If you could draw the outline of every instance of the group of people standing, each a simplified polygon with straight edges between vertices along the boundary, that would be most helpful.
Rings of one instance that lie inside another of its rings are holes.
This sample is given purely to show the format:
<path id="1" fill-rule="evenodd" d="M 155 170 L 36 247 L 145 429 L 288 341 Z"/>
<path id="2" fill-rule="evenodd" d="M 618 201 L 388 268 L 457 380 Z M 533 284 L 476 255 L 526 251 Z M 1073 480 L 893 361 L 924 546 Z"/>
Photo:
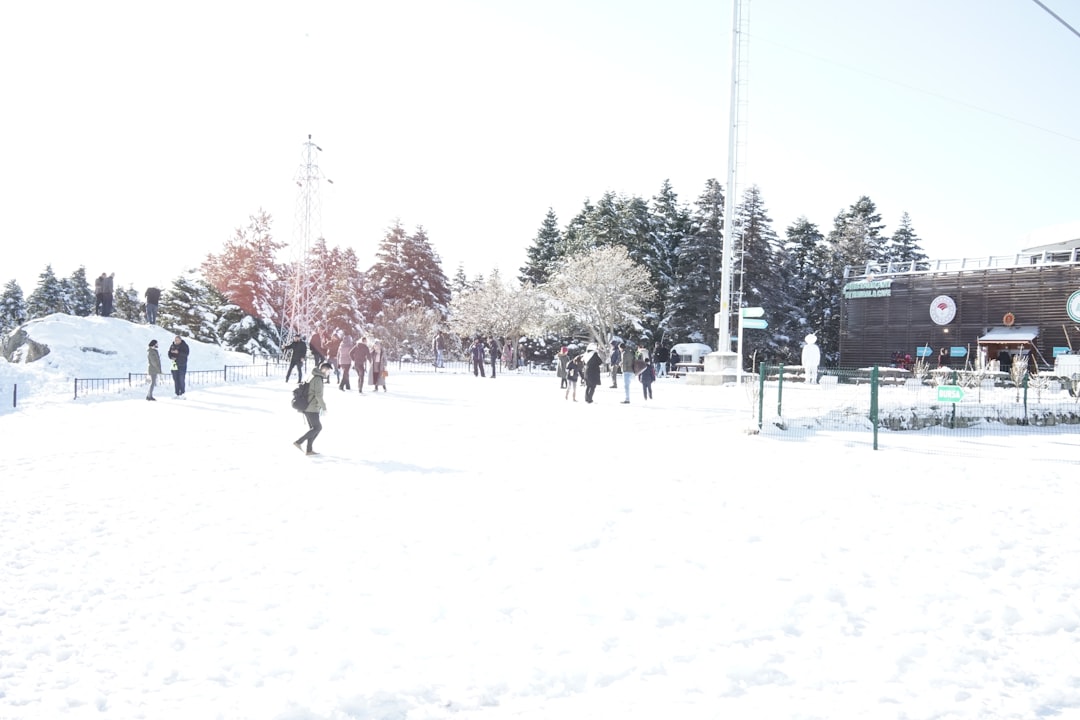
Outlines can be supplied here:
<path id="1" fill-rule="evenodd" d="M 285 380 L 289 381 L 294 367 L 297 372 L 297 382 L 302 382 L 304 363 L 309 351 L 314 361 L 315 371 L 319 370 L 324 363 L 330 365 L 330 371 L 337 374 L 338 390 L 352 390 L 351 373 L 356 371 L 358 391 L 364 393 L 365 378 L 376 392 L 381 387 L 385 393 L 388 373 L 388 361 L 383 344 L 377 339 L 369 346 L 367 338 L 362 336 L 355 343 L 349 333 L 334 333 L 325 338 L 321 330 L 316 330 L 306 343 L 302 335 L 297 335 L 294 340 L 286 349 L 289 362 Z"/>
<path id="2" fill-rule="evenodd" d="M 171 362 L 171 371 L 174 383 L 174 391 L 177 398 L 185 398 L 187 366 L 190 348 L 186 342 L 177 334 L 167 352 L 167 357 Z M 148 374 L 150 378 L 150 385 L 146 399 L 150 401 L 155 401 L 153 394 L 157 384 L 157 378 L 162 372 L 162 365 L 157 340 L 151 340 L 148 347 Z"/>
<path id="3" fill-rule="evenodd" d="M 617 389 L 619 375 L 622 375 L 624 391 L 623 404 L 630 404 L 630 388 L 635 377 L 641 382 L 644 400 L 653 399 L 652 385 L 657 376 L 656 368 L 647 350 L 643 348 L 633 349 L 624 341 L 613 340 L 607 360 L 611 381 L 610 388 Z M 583 381 L 585 386 L 585 403 L 594 402 L 595 391 L 602 381 L 603 360 L 595 343 L 590 343 L 584 352 L 571 358 L 568 346 L 562 346 L 556 357 L 556 373 L 560 380 L 560 388 L 565 390 L 563 398 L 576 400 L 577 386 Z"/>
<path id="4" fill-rule="evenodd" d="M 114 272 L 107 275 L 103 272 L 100 276 L 95 279 L 95 314 L 105 317 L 111 316 L 113 309 L 114 287 Z"/>
<path id="5" fill-rule="evenodd" d="M 503 369 L 513 366 L 514 349 L 511 343 L 502 339 L 476 337 L 470 348 L 471 366 L 475 377 L 487 377 L 485 370 L 485 356 L 490 363 L 490 377 L 495 379 L 497 363 L 501 360 L 503 364 Z"/>

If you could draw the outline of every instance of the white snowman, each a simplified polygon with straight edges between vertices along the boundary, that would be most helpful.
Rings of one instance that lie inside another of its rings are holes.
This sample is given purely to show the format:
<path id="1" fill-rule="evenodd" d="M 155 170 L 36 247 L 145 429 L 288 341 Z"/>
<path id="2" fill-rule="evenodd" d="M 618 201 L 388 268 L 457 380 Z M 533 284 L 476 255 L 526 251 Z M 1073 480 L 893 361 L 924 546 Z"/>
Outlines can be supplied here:
<path id="1" fill-rule="evenodd" d="M 811 333 L 805 336 L 805 344 L 802 350 L 801 357 L 801 361 L 805 371 L 805 382 L 816 384 L 818 379 L 818 368 L 820 364 L 821 355 L 819 346 L 815 343 L 817 339 L 815 334 Z"/>

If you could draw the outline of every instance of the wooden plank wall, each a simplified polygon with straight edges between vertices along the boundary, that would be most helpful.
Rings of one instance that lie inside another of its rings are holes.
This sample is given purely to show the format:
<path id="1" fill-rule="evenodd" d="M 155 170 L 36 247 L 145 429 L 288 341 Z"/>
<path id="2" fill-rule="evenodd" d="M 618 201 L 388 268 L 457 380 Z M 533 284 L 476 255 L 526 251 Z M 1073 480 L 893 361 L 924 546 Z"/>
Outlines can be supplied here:
<path id="1" fill-rule="evenodd" d="M 942 274 L 894 275 L 890 297 L 844 299 L 841 303 L 840 366 L 863 367 L 876 364 L 888 365 L 895 350 L 916 356 L 916 348 L 929 344 L 935 357 L 940 346 L 968 348 L 973 365 L 978 338 L 994 327 L 1004 326 L 1003 317 L 1010 312 L 1015 315 L 1015 326 L 1035 326 L 1039 328 L 1038 348 L 1048 362 L 1053 362 L 1053 348 L 1067 346 L 1066 327 L 1074 348 L 1080 353 L 1080 325 L 1068 317 L 1066 303 L 1071 294 L 1080 289 L 1080 265 L 1019 267 Z M 929 313 L 931 301 L 939 295 L 950 295 L 957 304 L 956 317 L 948 326 L 939 326 L 931 321 Z M 953 363 L 961 367 L 963 360 Z"/>

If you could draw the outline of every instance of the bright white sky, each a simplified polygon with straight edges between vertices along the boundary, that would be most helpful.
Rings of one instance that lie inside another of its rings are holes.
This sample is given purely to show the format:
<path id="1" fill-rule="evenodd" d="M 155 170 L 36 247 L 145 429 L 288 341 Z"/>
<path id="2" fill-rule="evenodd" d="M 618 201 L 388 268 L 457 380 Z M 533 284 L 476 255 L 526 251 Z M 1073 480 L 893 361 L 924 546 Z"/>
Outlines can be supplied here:
<path id="1" fill-rule="evenodd" d="M 90 277 L 113 270 L 120 285 L 164 284 L 214 251 L 260 207 L 273 214 L 277 238 L 292 241 L 302 145 L 309 132 L 323 149 L 319 166 L 335 184 L 322 186 L 322 230 L 330 245 L 353 246 L 365 268 L 392 221 L 425 226 L 449 276 L 462 264 L 470 276 L 496 268 L 514 278 L 549 206 L 564 225 L 586 201 L 609 191 L 651 197 L 668 178 L 681 198 L 691 202 L 711 176 L 726 182 L 731 3 L 699 0 L 555 0 L 528 4 L 481 0 L 389 2 L 191 2 L 166 10 L 144 2 L 70 2 L 8 4 L 0 25 L 2 175 L 0 179 L 0 227 L 5 247 L 0 283 L 15 277 L 29 293 L 47 262 L 63 277 L 84 264 Z M 748 4 L 751 40 L 740 186 L 758 183 L 779 233 L 803 214 L 827 232 L 835 215 L 865 194 L 875 201 L 890 233 L 907 210 L 928 254 L 940 258 L 1016 252 L 1032 230 L 1080 220 L 1075 200 L 1080 156 L 1079 104 L 1072 69 L 1080 65 L 1080 39 L 1030 0 L 1004 0 L 990 5 L 958 1 L 760 0 Z M 1080 13 L 1063 0 L 1048 4 L 1075 26 Z"/>

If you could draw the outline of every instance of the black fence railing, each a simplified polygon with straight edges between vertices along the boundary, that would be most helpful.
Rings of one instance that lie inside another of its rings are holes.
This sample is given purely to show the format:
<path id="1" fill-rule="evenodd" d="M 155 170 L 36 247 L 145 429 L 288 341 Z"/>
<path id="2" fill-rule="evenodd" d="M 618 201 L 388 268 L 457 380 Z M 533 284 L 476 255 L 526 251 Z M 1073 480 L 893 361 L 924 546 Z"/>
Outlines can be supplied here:
<path id="1" fill-rule="evenodd" d="M 280 371 L 284 372 L 285 365 L 278 361 L 267 361 L 251 365 L 227 366 L 217 370 L 188 370 L 185 375 L 185 382 L 190 385 L 209 385 L 268 378 Z M 74 399 L 90 395 L 112 393 L 149 383 L 149 373 L 130 373 L 124 378 L 74 378 Z M 171 372 L 162 372 L 158 377 L 158 384 L 168 382 L 171 378 Z"/>

